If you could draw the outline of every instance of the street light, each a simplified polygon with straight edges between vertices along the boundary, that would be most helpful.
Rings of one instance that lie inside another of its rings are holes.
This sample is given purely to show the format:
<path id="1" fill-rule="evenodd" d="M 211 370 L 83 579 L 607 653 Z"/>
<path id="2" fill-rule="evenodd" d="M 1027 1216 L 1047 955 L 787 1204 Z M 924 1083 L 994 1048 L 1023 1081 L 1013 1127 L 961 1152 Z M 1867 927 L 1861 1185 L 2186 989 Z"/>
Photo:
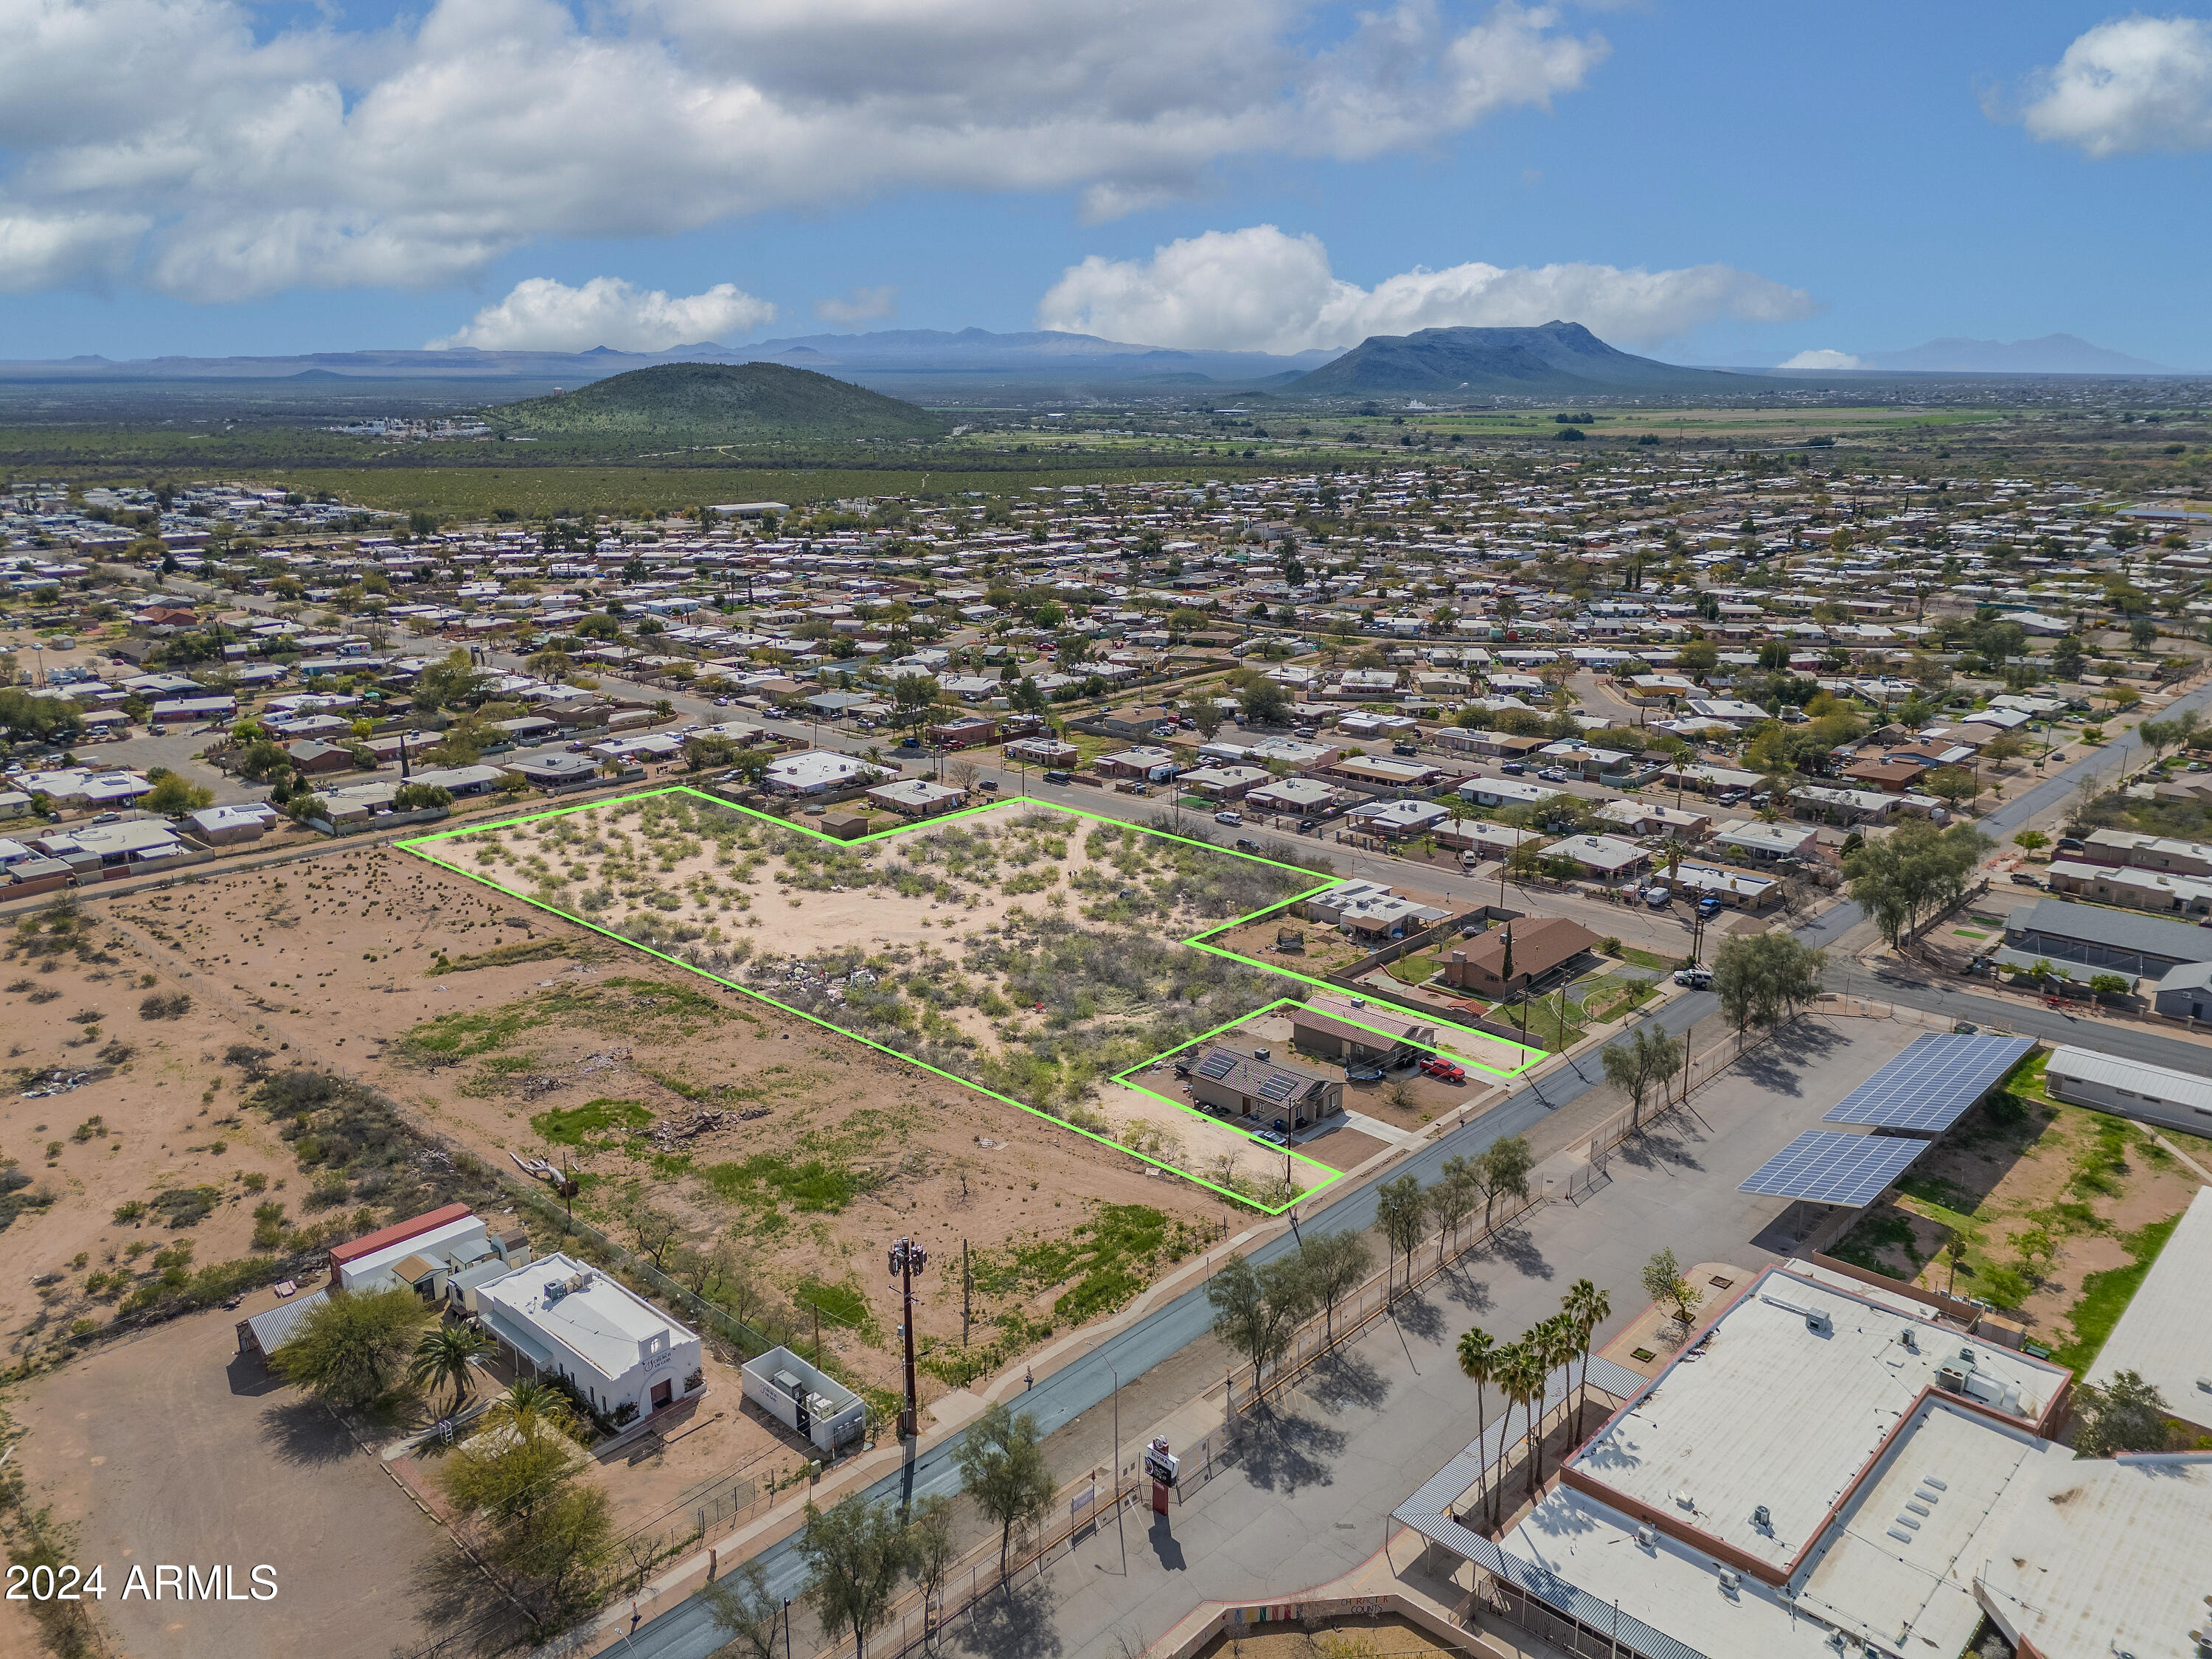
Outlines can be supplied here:
<path id="1" fill-rule="evenodd" d="M 901 1438 L 912 1438 L 918 1435 L 918 1410 L 912 1285 L 913 1278 L 925 1270 L 927 1259 L 924 1247 L 902 1237 L 889 1250 L 889 1264 L 894 1287 L 902 1294 L 902 1333 L 904 1346 L 904 1404 L 899 1419 L 898 1433 Z"/>

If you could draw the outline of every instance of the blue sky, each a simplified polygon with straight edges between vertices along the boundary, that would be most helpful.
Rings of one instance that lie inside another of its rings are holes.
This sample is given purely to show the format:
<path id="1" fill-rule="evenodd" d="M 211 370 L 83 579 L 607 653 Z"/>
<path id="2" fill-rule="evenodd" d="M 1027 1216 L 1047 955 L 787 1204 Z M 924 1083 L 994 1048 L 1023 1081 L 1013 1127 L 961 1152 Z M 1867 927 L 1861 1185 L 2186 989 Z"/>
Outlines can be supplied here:
<path id="1" fill-rule="evenodd" d="M 61 0 L 0 68 L 0 356 L 229 354 L 456 343 L 639 346 L 877 326 L 1030 328 L 1042 320 L 1161 343 L 1296 350 L 1431 323 L 1583 319 L 1616 343 L 1684 362 L 1777 362 L 1805 349 L 1891 349 L 1948 333 L 2007 339 L 2063 331 L 2176 367 L 2212 367 L 2212 319 L 2199 301 L 2212 234 L 2197 207 L 2212 143 L 2212 26 L 2188 15 L 2033 3 L 1486 5 L 1421 0 L 1365 13 L 1281 0 L 1136 0 L 1109 9 L 956 0 L 659 0 L 568 13 L 546 0 L 440 0 L 428 9 L 252 9 L 222 0 Z"/>

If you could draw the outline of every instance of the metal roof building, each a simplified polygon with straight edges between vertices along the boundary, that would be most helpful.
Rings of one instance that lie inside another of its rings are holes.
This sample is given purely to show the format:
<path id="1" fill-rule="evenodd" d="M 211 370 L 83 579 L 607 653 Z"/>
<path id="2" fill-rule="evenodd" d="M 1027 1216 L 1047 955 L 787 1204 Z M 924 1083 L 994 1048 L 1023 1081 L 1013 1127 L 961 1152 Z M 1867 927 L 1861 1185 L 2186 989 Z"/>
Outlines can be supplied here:
<path id="1" fill-rule="evenodd" d="M 2202 1187 L 2184 1213 L 2083 1380 L 2102 1387 L 2121 1370 L 2132 1370 L 2158 1389 L 2170 1413 L 2212 1432 L 2212 1187 Z"/>
<path id="2" fill-rule="evenodd" d="M 2197 1134 L 2212 1133 L 2212 1082 L 2197 1075 L 2072 1045 L 2057 1048 L 2045 1065 L 2045 1089 L 2054 1099 Z"/>
<path id="3" fill-rule="evenodd" d="M 2093 967 L 2107 967 L 2131 974 L 2160 975 L 2182 963 L 2212 960 L 2212 930 L 2089 905 L 2046 899 L 2014 908 L 2006 919 L 2005 945 L 2014 951 Z"/>

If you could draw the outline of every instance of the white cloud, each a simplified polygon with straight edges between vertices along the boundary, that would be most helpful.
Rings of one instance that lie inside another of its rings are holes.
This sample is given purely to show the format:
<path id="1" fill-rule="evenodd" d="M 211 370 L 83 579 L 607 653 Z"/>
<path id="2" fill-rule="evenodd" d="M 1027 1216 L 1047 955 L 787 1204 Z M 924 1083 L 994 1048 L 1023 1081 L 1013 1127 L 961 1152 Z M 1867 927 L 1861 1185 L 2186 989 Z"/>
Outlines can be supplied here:
<path id="1" fill-rule="evenodd" d="M 143 216 L 97 212 L 27 213 L 9 211 L 0 202 L 0 292 L 26 292 L 76 283 L 100 283 L 121 274 L 128 268 L 133 247 L 150 222 Z"/>
<path id="2" fill-rule="evenodd" d="M 1080 192 L 1087 213 L 1105 216 L 1196 191 L 1217 161 L 1259 153 L 1346 161 L 1426 149 L 1503 110 L 1540 107 L 1580 86 L 1608 50 L 1600 36 L 1571 30 L 1554 6 L 1498 0 L 1472 19 L 1436 0 L 1400 0 L 1355 13 L 1341 0 L 1122 0 L 1109 8 L 1025 0 L 626 0 L 574 9 L 552 0 L 434 0 L 419 19 L 359 32 L 334 22 L 273 33 L 252 0 L 16 0 L 0 76 L 0 219 L 145 221 L 129 261 L 151 287 L 198 300 L 240 300 L 301 285 L 448 283 L 538 238 L 625 238 L 671 234 L 775 209 L 815 209 L 904 189 Z"/>
<path id="3" fill-rule="evenodd" d="M 1746 321 L 1778 321 L 1808 316 L 1818 307 L 1808 293 L 1723 264 L 1656 271 L 1578 263 L 1510 269 L 1474 262 L 1437 270 L 1417 268 L 1364 289 L 1334 276 L 1325 246 L 1311 234 L 1294 236 L 1264 223 L 1229 232 L 1214 231 L 1157 247 L 1148 260 L 1113 261 L 1095 255 L 1066 270 L 1037 307 L 1037 325 L 1160 346 L 1290 353 L 1310 348 L 1345 348 L 1372 334 L 1403 334 L 1426 327 L 1533 325 L 1556 319 L 1578 322 L 1613 343 L 1648 347 L 1723 316 Z"/>
<path id="4" fill-rule="evenodd" d="M 690 296 L 672 296 L 664 291 L 641 289 L 622 279 L 600 276 L 574 288 L 552 278 L 530 278 L 519 283 L 504 299 L 479 311 L 469 324 L 452 335 L 428 343 L 430 349 L 471 347 L 491 349 L 580 351 L 603 346 L 619 350 L 655 351 L 748 331 L 775 319 L 776 307 L 726 283 Z"/>
<path id="5" fill-rule="evenodd" d="M 887 320 L 896 316 L 897 288 L 889 285 L 856 289 L 842 298 L 828 298 L 817 301 L 813 308 L 817 318 L 842 326 L 853 326 L 865 322 Z"/>
<path id="6" fill-rule="evenodd" d="M 1841 351 L 1829 349 L 1802 350 L 1777 366 L 1783 370 L 1855 370 L 1865 366 L 1858 357 Z"/>
<path id="7" fill-rule="evenodd" d="M 2212 24 L 2197 18 L 2135 15 L 2100 22 L 2072 41 L 2056 66 L 2036 76 L 2031 84 L 2032 97 L 2019 113 L 2029 134 L 2040 140 L 2075 145 L 2094 160 L 2152 150 L 2196 150 L 2212 146 Z"/>

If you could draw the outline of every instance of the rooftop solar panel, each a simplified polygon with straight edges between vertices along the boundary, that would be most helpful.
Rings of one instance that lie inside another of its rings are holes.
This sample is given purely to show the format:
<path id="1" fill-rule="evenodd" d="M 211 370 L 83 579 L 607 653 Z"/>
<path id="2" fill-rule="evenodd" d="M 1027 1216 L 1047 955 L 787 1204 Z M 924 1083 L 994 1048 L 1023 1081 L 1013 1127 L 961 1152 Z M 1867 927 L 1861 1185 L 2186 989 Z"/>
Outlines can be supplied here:
<path id="1" fill-rule="evenodd" d="M 1930 1141 L 1907 1136 L 1863 1135 L 1812 1129 L 1803 1133 L 1740 1186 L 1739 1190 L 1852 1207 L 1869 1205 L 1930 1146 Z"/>
<path id="2" fill-rule="evenodd" d="M 1259 1091 L 1260 1097 L 1267 1101 L 1277 1103 L 1288 1099 L 1297 1088 L 1296 1079 L 1288 1076 L 1278 1075 L 1267 1079 L 1261 1085 Z"/>
<path id="3" fill-rule="evenodd" d="M 2033 1039 L 1982 1034 L 1929 1034 L 1917 1039 L 1823 1115 L 1823 1121 L 1859 1125 L 1934 1136 L 1945 1133 L 2034 1046 Z"/>
<path id="4" fill-rule="evenodd" d="M 1224 1078 L 1234 1070 L 1240 1057 L 1226 1051 L 1217 1050 L 1207 1054 L 1195 1068 L 1198 1075 L 1210 1080 L 1218 1080 Z"/>

